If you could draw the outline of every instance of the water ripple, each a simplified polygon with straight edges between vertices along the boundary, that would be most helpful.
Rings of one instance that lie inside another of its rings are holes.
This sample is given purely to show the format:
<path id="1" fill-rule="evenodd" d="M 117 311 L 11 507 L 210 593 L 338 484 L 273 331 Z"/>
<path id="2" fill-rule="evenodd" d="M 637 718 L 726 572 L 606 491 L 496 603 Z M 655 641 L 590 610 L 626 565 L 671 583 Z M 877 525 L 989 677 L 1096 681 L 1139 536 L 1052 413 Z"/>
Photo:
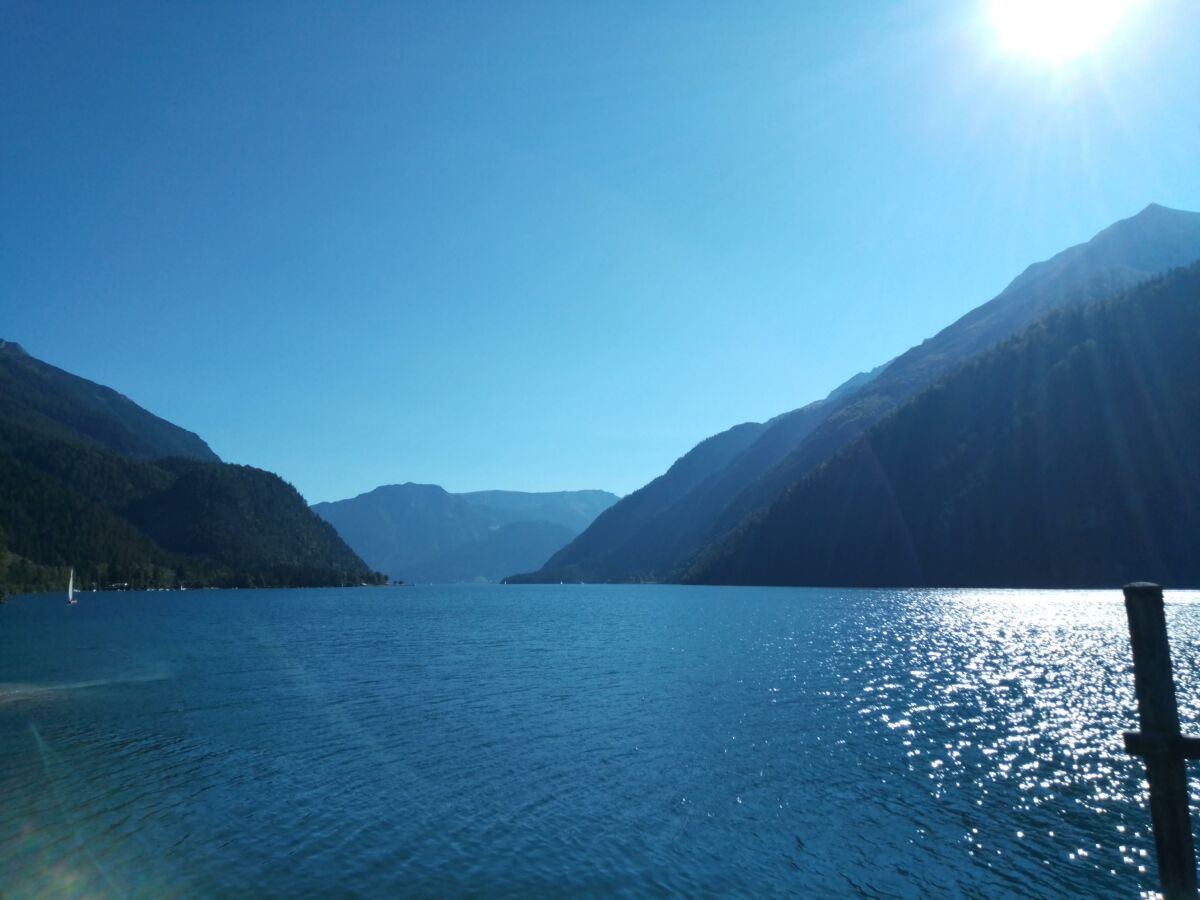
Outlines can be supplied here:
<path id="1" fill-rule="evenodd" d="M 802 894 L 864 897 L 1134 895 L 1156 885 L 1141 763 L 1123 754 L 1119 732 L 1134 727 L 1135 701 L 1120 592 L 868 591 L 516 586 L 491 588 L 90 595 L 75 609 L 38 598 L 17 599 L 0 612 L 0 894 L 12 898 L 63 896 L 328 895 Z M 1183 716 L 1193 723 L 1200 713 L 1200 596 L 1174 593 L 1168 609 Z"/>

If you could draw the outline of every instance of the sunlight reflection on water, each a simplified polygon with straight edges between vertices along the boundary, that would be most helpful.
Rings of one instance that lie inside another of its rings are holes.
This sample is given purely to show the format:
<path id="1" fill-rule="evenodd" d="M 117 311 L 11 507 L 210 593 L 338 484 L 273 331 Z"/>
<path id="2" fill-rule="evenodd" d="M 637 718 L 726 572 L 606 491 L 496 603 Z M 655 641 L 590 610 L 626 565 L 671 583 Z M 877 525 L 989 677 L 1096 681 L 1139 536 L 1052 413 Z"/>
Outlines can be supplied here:
<path id="1" fill-rule="evenodd" d="M 662 893 L 1017 896 L 1132 895 L 1155 885 L 1141 765 L 1123 754 L 1119 733 L 1135 726 L 1135 700 L 1121 592 L 863 591 L 553 586 L 106 596 L 71 610 L 36 599 L 17 600 L 0 611 L 0 776 L 0 895 L 11 896 L 373 893 L 462 894 Z M 1200 593 L 1167 593 L 1167 611 L 1185 730 L 1200 714 Z"/>
<path id="2" fill-rule="evenodd" d="M 1114 875 L 1124 866 L 1144 875 L 1153 846 L 1142 809 L 1147 799 L 1139 765 L 1124 757 L 1119 732 L 1132 727 L 1136 707 L 1124 609 L 1119 592 L 963 591 L 910 592 L 893 622 L 866 615 L 858 620 L 865 646 L 854 636 L 855 655 L 865 650 L 868 658 L 856 669 L 862 689 L 853 697 L 866 721 L 896 731 L 905 749 L 909 774 L 925 774 L 932 797 L 972 800 L 981 813 L 960 835 L 971 855 L 987 859 L 989 864 L 1011 866 L 1004 849 L 1012 844 L 1007 828 L 1021 841 L 1025 864 L 1037 858 L 1046 866 L 1077 865 Z M 1169 595 L 1168 614 L 1183 720 L 1195 722 L 1200 707 L 1195 654 L 1200 594 L 1175 592 Z M 1003 820 L 984 812 L 1003 806 Z"/>

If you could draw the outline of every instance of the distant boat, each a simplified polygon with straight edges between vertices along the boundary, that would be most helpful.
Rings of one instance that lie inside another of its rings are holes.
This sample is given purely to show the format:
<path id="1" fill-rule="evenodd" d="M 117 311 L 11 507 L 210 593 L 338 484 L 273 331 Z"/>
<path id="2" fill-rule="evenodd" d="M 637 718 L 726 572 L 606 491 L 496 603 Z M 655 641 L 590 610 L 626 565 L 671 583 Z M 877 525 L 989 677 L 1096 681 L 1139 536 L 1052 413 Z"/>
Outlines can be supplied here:
<path id="1" fill-rule="evenodd" d="M 67 603 L 70 605 L 77 604 L 78 601 L 75 599 L 74 578 L 73 566 L 70 571 L 67 595 Z"/>

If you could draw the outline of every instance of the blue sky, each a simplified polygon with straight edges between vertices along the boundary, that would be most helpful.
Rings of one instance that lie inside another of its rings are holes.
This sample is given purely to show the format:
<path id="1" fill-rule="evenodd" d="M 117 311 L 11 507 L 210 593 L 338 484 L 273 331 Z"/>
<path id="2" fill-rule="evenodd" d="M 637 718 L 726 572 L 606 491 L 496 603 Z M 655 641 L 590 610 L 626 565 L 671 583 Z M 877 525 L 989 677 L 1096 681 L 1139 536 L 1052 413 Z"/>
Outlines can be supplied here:
<path id="1" fill-rule="evenodd" d="M 0 14 L 0 334 L 47 361 L 120 390 L 151 410 L 202 435 L 223 458 L 278 471 L 313 501 L 347 497 L 386 482 L 431 481 L 452 490 L 605 488 L 624 494 L 657 475 L 698 440 L 740 421 L 764 419 L 822 396 L 850 375 L 892 357 L 998 292 L 1023 268 L 1154 202 L 1200 210 L 1200 11 L 1192 0 L 1143 0 L 1095 53 L 1057 65 L 1001 48 L 983 3 L 254 3 L 8 3 Z"/>

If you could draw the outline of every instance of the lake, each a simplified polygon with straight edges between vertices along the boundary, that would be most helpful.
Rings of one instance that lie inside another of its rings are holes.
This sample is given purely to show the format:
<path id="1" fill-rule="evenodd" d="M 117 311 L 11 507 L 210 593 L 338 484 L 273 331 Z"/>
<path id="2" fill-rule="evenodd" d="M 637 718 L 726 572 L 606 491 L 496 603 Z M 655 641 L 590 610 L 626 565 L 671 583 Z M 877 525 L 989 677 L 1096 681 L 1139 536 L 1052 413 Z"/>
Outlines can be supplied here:
<path id="1" fill-rule="evenodd" d="M 260 896 L 665 894 L 890 896 L 1130 896 L 1157 887 L 1141 763 L 1124 755 L 1119 732 L 1136 728 L 1131 662 L 1121 592 L 915 591 L 565 585 L 84 594 L 73 608 L 60 597 L 19 597 L 0 608 L 0 888 L 3 897 L 256 895 Z M 1200 718 L 1200 594 L 1167 592 L 1168 617 L 1185 724 Z"/>

